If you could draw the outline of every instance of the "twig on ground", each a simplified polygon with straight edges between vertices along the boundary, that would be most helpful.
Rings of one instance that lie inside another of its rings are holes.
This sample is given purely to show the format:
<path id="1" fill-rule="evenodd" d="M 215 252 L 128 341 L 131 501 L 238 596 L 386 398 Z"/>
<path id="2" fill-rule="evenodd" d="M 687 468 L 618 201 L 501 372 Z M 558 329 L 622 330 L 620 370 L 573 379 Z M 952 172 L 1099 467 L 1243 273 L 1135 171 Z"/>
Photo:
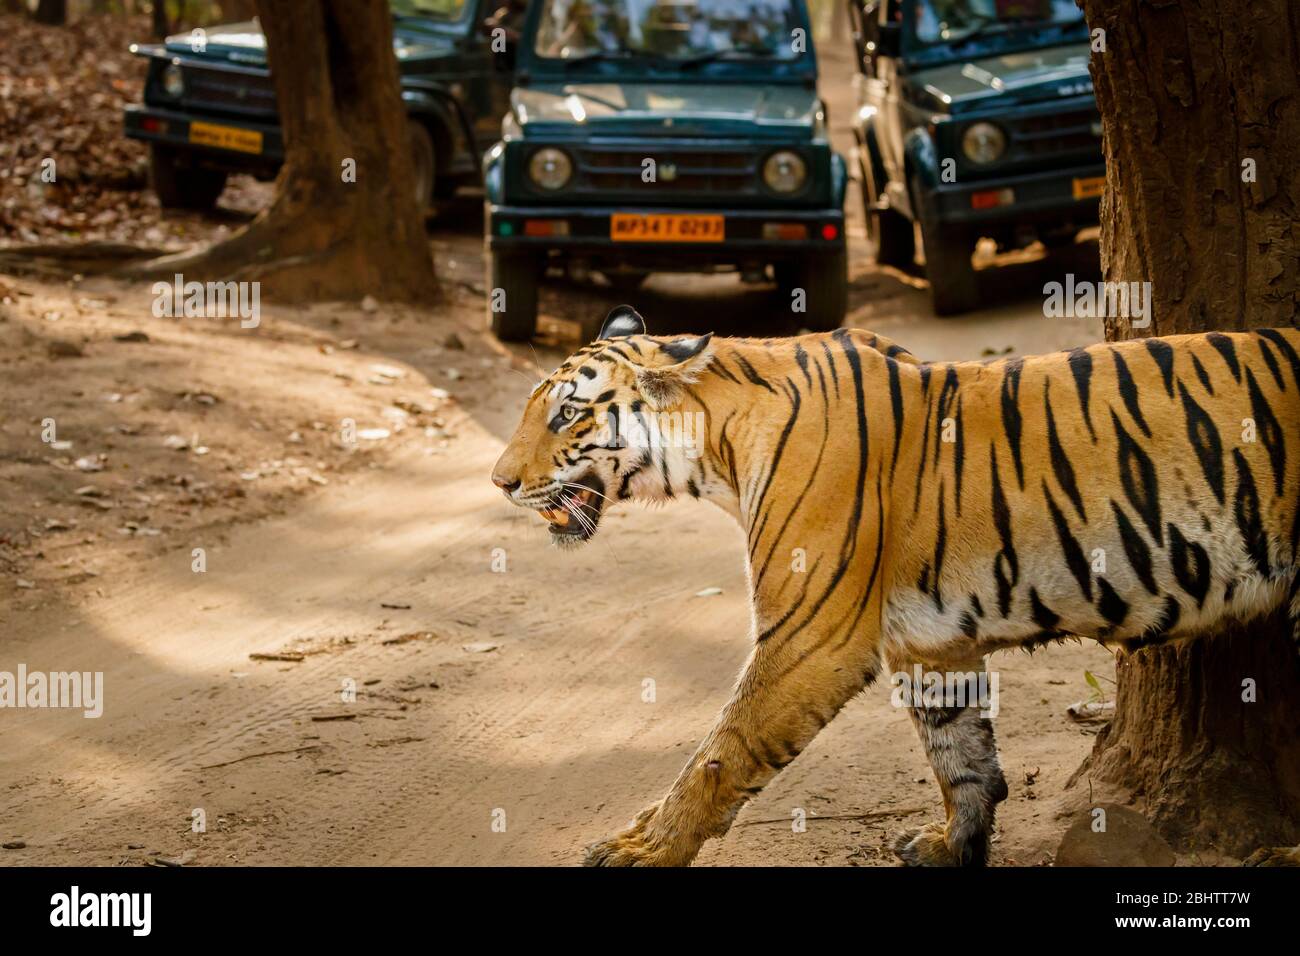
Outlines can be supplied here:
<path id="1" fill-rule="evenodd" d="M 321 750 L 320 745 L 309 745 L 297 748 L 262 752 L 245 755 L 231 760 L 213 764 L 200 766 L 201 770 L 213 769 L 227 766 L 247 760 L 268 756 L 289 754 Z"/>
<path id="2" fill-rule="evenodd" d="M 904 816 L 925 812 L 925 808 L 917 807 L 913 808 L 892 809 L 856 814 L 839 814 L 815 816 L 806 816 L 806 822 L 831 821 L 851 821 L 866 822 L 870 820 L 894 816 Z M 791 823 L 791 818 L 775 818 L 769 819 L 742 821 L 736 826 L 744 826 L 766 824 L 787 824 Z"/>

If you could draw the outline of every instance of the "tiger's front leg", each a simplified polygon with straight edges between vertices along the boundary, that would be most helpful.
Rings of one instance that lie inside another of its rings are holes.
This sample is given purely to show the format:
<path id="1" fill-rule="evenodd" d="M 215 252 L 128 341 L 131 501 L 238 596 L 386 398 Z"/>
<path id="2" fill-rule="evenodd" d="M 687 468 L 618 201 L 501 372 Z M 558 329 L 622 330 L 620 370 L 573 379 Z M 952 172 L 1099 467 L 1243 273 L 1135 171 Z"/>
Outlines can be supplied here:
<path id="1" fill-rule="evenodd" d="M 790 638 L 774 635 L 756 645 L 729 700 L 714 725 L 662 800 L 639 813 L 628 830 L 588 848 L 586 866 L 679 866 L 690 864 L 706 839 L 725 834 L 742 805 L 795 758 L 879 667 L 876 635 L 859 634 L 849 640 L 828 631 L 805 629 Z"/>

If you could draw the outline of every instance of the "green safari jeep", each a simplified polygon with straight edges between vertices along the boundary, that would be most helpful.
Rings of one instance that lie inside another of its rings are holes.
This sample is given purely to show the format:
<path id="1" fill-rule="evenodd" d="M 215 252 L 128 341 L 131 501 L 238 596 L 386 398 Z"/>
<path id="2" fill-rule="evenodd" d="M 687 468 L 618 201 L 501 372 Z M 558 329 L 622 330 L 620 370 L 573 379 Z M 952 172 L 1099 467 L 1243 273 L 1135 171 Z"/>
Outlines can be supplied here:
<path id="1" fill-rule="evenodd" d="M 1000 250 L 1020 249 L 1038 240 L 1048 247 L 1072 243 L 1080 230 L 1096 224 L 1105 179 L 1101 122 L 1089 73 L 1090 33 L 1075 0 L 848 0 L 859 70 L 854 80 L 859 108 L 853 121 L 868 237 L 878 263 L 908 270 L 916 253 L 916 223 L 936 314 L 951 316 L 977 307 L 981 301 L 971 256 L 980 237 L 992 238 Z"/>
<path id="2" fill-rule="evenodd" d="M 284 147 L 263 33 L 255 20 L 170 37 L 162 44 L 132 44 L 131 51 L 150 62 L 141 104 L 127 106 L 124 121 L 126 136 L 149 143 L 151 180 L 162 207 L 206 210 L 215 204 L 230 173 L 249 173 L 263 179 L 273 178 L 284 159 Z M 416 202 L 422 207 L 480 179 L 482 153 L 495 141 L 511 85 L 511 50 L 493 42 L 493 27 L 499 26 L 504 37 L 518 11 L 510 0 L 388 0 L 393 14 L 393 44 L 399 67 L 402 100 L 407 112 L 416 183 Z"/>
<path id="3" fill-rule="evenodd" d="M 529 6 L 517 52 L 515 83 L 500 140 L 485 157 L 488 320 L 501 339 L 527 339 L 535 330 L 538 285 L 550 268 L 579 278 L 596 271 L 616 287 L 635 288 L 651 273 L 738 271 L 746 282 L 776 281 L 785 308 L 806 328 L 822 330 L 838 327 L 846 309 L 847 265 L 843 210 L 848 168 L 830 144 L 825 111 L 816 89 L 817 66 L 805 0 L 538 0 Z"/>

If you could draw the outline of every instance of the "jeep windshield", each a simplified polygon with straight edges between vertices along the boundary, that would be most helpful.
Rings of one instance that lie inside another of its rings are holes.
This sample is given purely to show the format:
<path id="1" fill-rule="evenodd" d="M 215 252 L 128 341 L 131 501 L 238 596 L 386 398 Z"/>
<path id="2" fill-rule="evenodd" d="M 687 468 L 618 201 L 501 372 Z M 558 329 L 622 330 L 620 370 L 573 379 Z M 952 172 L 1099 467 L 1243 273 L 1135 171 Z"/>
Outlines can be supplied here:
<path id="1" fill-rule="evenodd" d="M 539 58 L 577 63 L 626 59 L 662 61 L 671 66 L 697 65 L 728 60 L 794 62 L 806 48 L 806 28 L 792 0 L 544 0 L 532 48 Z"/>
<path id="2" fill-rule="evenodd" d="M 927 45 L 949 44 L 1006 33 L 1024 28 L 1073 27 L 1083 25 L 1083 14 L 1073 0 L 916 0 L 914 37 L 921 43 Z"/>

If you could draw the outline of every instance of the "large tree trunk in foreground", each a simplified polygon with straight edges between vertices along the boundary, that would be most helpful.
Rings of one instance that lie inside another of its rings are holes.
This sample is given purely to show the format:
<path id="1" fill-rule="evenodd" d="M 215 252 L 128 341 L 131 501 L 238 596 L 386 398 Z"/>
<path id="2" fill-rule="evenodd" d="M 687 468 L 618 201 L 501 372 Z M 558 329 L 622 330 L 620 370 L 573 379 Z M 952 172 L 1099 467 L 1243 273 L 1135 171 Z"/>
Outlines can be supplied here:
<path id="1" fill-rule="evenodd" d="M 1300 15 L 1289 0 L 1182 0 L 1083 0 L 1089 27 L 1105 31 L 1105 51 L 1092 53 L 1092 72 L 1103 119 L 1108 179 L 1102 206 L 1101 256 L 1106 281 L 1151 282 L 1151 327 L 1134 330 L 1128 319 L 1107 319 L 1107 339 L 1224 329 L 1295 326 L 1300 273 L 1300 85 L 1296 70 Z M 1118 663 L 1117 714 L 1072 782 L 1112 784 L 1140 798 L 1153 825 L 1179 850 L 1210 848 L 1241 856 L 1259 847 L 1300 843 L 1300 725 L 1293 710 L 1300 697 L 1300 668 L 1289 622 L 1281 615 L 1186 643 L 1141 650 Z M 1255 703 L 1243 702 L 1243 681 L 1255 681 Z"/>
<path id="2" fill-rule="evenodd" d="M 188 278 L 262 280 L 262 293 L 280 299 L 355 299 L 370 295 L 381 300 L 419 300 L 433 296 L 436 286 L 421 212 L 416 207 L 411 151 L 392 43 L 391 13 L 383 0 L 258 0 L 257 9 L 266 38 L 287 152 L 272 205 L 228 241 L 196 255 L 155 260 L 134 274 L 165 275 L 180 271 Z M 355 168 L 355 176 L 345 177 L 345 165 Z"/>

